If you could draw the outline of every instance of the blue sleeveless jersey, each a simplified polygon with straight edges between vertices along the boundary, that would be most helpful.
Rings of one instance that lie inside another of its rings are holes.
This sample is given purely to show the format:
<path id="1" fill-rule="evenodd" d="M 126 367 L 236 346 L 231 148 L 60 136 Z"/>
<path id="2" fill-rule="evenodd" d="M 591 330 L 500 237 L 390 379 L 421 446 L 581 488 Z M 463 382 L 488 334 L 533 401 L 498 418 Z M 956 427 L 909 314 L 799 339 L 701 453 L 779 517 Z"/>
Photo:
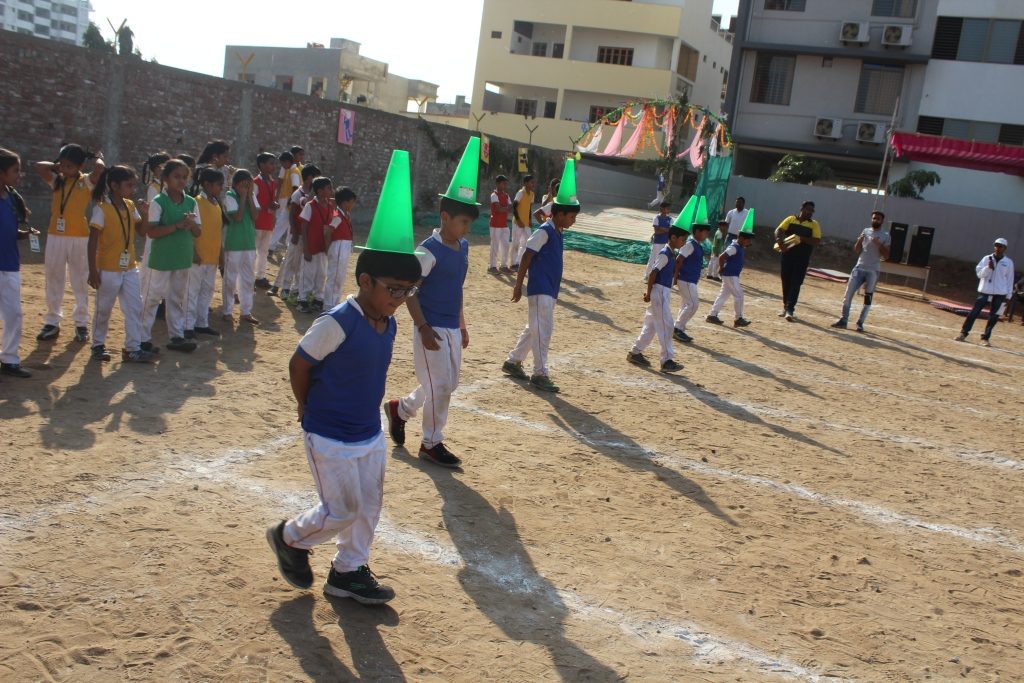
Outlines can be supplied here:
<path id="1" fill-rule="evenodd" d="M 690 255 L 685 257 L 679 272 L 679 280 L 689 283 L 698 283 L 703 265 L 703 250 L 700 243 L 691 237 L 686 241 L 692 245 L 693 250 Z"/>
<path id="2" fill-rule="evenodd" d="M 655 225 L 659 228 L 670 228 L 672 223 L 672 216 L 663 216 L 659 214 L 655 216 Z M 655 233 L 652 240 L 653 244 L 667 244 L 669 236 L 669 233 Z"/>
<path id="3" fill-rule="evenodd" d="M 427 321 L 431 327 L 442 328 L 459 329 L 463 298 L 463 288 L 468 270 L 468 241 L 460 239 L 458 252 L 450 248 L 435 236 L 431 236 L 420 244 L 435 257 L 435 263 L 428 276 L 424 278 L 416 295 Z"/>
<path id="4" fill-rule="evenodd" d="M 563 269 L 563 236 L 550 222 L 546 222 L 537 229 L 547 232 L 548 240 L 539 251 L 535 252 L 528 271 L 527 296 L 547 295 L 557 299 L 559 292 Z"/>
<path id="5" fill-rule="evenodd" d="M 744 251 L 737 241 L 733 241 L 729 246 L 734 247 L 737 253 L 727 257 L 725 264 L 721 270 L 721 276 L 739 276 L 744 266 Z"/>
<path id="6" fill-rule="evenodd" d="M 672 284 L 675 258 L 675 255 L 670 247 L 666 246 L 658 253 L 667 256 L 667 262 L 664 268 L 659 271 L 655 279 L 655 284 L 661 285 L 667 288 L 671 288 Z"/>

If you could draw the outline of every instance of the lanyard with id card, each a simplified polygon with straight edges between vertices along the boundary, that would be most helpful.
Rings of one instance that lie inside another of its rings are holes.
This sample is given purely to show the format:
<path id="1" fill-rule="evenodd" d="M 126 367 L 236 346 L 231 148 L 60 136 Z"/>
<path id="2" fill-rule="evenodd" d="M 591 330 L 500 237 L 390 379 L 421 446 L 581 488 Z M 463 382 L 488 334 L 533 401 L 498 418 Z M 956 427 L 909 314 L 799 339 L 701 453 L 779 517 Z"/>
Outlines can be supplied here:
<path id="1" fill-rule="evenodd" d="M 129 249 L 131 241 L 132 217 L 126 203 L 125 207 L 126 211 L 125 216 L 127 223 L 122 218 L 119 209 L 116 204 L 112 204 L 122 229 L 122 233 L 124 240 L 124 247 L 118 262 L 119 268 L 123 271 L 127 270 L 130 263 L 130 256 Z"/>
<path id="2" fill-rule="evenodd" d="M 59 214 L 56 220 L 55 229 L 57 233 L 64 234 L 66 227 L 66 222 L 64 217 L 64 213 L 67 205 L 78 181 L 77 179 L 73 182 L 69 182 L 69 179 L 65 179 L 64 184 L 69 186 L 68 191 L 65 195 L 62 185 L 61 192 L 61 199 L 59 205 Z"/>
<path id="3" fill-rule="evenodd" d="M 34 231 L 29 234 L 29 240 L 30 248 L 31 252 L 36 253 L 41 253 L 41 245 L 39 236 L 38 232 Z"/>

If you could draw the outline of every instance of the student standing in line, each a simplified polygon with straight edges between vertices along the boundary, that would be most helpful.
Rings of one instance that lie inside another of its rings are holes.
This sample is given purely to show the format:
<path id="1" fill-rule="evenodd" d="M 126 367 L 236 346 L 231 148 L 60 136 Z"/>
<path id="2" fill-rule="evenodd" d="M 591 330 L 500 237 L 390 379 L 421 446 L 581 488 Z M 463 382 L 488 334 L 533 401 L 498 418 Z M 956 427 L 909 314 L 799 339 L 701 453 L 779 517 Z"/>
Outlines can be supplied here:
<path id="1" fill-rule="evenodd" d="M 0 147 L 0 321 L 3 325 L 3 335 L 0 341 L 0 374 L 21 378 L 31 377 L 31 373 L 20 366 L 19 348 L 23 324 L 23 314 L 21 304 L 20 257 L 17 240 L 27 238 L 35 230 L 19 228 L 27 220 L 29 213 L 24 200 L 15 188 L 21 177 L 21 161 L 19 156 L 12 151 Z"/>

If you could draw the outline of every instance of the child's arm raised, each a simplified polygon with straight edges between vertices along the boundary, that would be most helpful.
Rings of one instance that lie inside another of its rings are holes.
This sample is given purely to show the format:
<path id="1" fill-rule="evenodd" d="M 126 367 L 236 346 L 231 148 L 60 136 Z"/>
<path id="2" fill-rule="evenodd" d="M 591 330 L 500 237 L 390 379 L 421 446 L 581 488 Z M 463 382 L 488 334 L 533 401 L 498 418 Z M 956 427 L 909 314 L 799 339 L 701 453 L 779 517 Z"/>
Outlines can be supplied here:
<path id="1" fill-rule="evenodd" d="M 98 183 L 102 174 L 106 167 L 101 152 L 97 152 L 94 161 L 92 170 L 89 176 L 89 183 L 93 188 Z"/>
<path id="2" fill-rule="evenodd" d="M 54 182 L 55 166 L 54 162 L 42 161 L 37 161 L 32 164 L 32 167 L 40 177 L 48 186 L 52 187 Z"/>

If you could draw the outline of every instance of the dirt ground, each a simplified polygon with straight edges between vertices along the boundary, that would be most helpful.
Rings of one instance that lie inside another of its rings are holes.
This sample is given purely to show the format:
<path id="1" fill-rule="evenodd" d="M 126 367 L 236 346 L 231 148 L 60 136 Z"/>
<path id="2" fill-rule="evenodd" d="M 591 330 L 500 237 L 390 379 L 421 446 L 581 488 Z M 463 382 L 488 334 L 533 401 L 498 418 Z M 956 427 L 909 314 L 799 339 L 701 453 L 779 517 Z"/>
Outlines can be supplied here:
<path id="1" fill-rule="evenodd" d="M 315 501 L 287 381 L 286 361 L 311 319 L 260 293 L 255 313 L 266 323 L 256 331 L 242 326 L 186 356 L 165 352 L 157 365 L 98 365 L 66 334 L 51 344 L 34 341 L 44 307 L 40 264 L 24 269 L 25 359 L 34 379 L 0 381 L 0 488 L 0 679 L 64 681 L 492 681 L 1021 680 L 1024 676 L 1024 468 L 1019 436 L 1024 422 L 1024 327 L 999 324 L 992 349 L 952 341 L 962 319 L 916 302 L 879 294 L 865 333 L 833 331 L 844 285 L 807 280 L 796 324 L 780 320 L 775 264 L 762 259 L 744 274 L 750 328 L 715 327 L 702 321 L 718 288 L 704 280 L 693 345 L 676 347 L 684 372 L 668 377 L 624 362 L 643 315 L 641 268 L 569 251 L 549 364 L 562 393 L 543 395 L 501 375 L 500 364 L 526 320 L 526 303 L 509 304 L 510 278 L 486 275 L 486 248 L 474 237 L 466 306 L 471 336 L 445 442 L 466 462 L 460 473 L 425 465 L 414 456 L 420 426 L 409 424 L 410 451 L 393 447 L 372 567 L 398 596 L 383 609 L 324 598 L 320 591 L 333 548 L 315 550 L 316 587 L 305 593 L 283 584 L 264 538 L 264 528 Z M 388 391 L 393 397 L 414 388 L 409 321 L 403 310 Z M 118 348 L 122 335 L 116 312 L 108 346 Z"/>

